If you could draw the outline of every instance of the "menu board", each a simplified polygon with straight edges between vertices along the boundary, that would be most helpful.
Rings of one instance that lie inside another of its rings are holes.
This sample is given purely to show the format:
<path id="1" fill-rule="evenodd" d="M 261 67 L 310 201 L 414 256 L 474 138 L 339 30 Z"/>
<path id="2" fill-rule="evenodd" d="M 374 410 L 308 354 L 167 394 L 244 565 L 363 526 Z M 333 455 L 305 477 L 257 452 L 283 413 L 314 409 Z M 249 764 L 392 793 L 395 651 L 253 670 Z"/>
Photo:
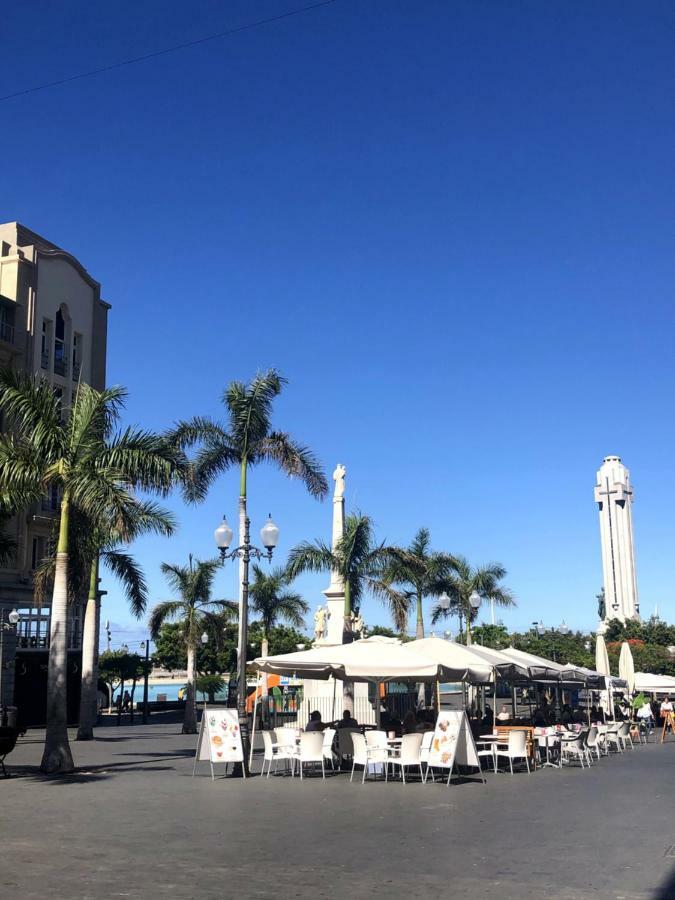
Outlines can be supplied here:
<path id="1" fill-rule="evenodd" d="M 480 768 L 480 764 L 473 736 L 470 729 L 468 720 L 464 711 L 441 711 L 438 716 L 429 754 L 428 764 L 432 768 L 448 768 L 448 781 L 455 765 Z"/>
<path id="2" fill-rule="evenodd" d="M 237 762 L 243 762 L 243 751 L 237 710 L 233 708 L 221 707 L 205 707 L 202 717 L 193 771 L 194 776 L 198 761 L 208 761 L 211 766 L 212 779 L 214 775 L 214 764 L 227 764 Z"/>

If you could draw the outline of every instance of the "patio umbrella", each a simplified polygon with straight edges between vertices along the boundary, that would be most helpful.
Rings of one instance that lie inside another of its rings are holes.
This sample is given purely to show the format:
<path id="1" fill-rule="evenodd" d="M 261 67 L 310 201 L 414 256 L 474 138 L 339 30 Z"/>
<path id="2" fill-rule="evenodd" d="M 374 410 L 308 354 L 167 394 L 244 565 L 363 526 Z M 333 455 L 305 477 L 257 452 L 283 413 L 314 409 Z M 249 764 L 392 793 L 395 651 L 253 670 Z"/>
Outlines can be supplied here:
<path id="1" fill-rule="evenodd" d="M 402 645 L 405 649 L 426 657 L 443 667 L 443 677 L 449 681 L 468 681 L 472 683 L 485 684 L 490 683 L 493 679 L 493 666 L 474 652 L 472 647 L 468 648 L 462 645 L 436 637 L 429 637 L 408 642 Z"/>
<path id="2" fill-rule="evenodd" d="M 596 671 L 603 675 L 607 676 L 606 681 L 608 689 L 605 705 L 609 704 L 612 721 L 614 718 L 614 714 L 612 693 L 611 684 L 611 673 L 608 655 L 605 640 L 602 634 L 596 635 Z"/>
<path id="3" fill-rule="evenodd" d="M 634 662 L 630 646 L 627 641 L 622 641 L 619 662 L 619 676 L 627 682 L 628 692 L 632 695 L 635 689 L 635 675 Z"/>

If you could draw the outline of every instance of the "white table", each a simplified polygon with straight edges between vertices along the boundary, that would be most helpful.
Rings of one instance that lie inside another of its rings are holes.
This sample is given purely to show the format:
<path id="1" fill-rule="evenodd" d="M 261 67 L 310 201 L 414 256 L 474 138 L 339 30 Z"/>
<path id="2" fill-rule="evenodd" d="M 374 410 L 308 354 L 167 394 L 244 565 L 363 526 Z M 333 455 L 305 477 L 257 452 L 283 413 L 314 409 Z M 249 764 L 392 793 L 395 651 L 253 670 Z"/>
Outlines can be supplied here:
<path id="1" fill-rule="evenodd" d="M 560 762 L 557 764 L 551 761 L 550 756 L 550 747 L 552 742 L 555 746 L 556 742 L 561 740 L 561 736 L 558 732 L 554 733 L 534 734 L 534 739 L 538 745 L 544 745 L 546 752 L 546 760 L 542 763 L 542 767 L 562 768 L 562 755 L 560 755 Z"/>

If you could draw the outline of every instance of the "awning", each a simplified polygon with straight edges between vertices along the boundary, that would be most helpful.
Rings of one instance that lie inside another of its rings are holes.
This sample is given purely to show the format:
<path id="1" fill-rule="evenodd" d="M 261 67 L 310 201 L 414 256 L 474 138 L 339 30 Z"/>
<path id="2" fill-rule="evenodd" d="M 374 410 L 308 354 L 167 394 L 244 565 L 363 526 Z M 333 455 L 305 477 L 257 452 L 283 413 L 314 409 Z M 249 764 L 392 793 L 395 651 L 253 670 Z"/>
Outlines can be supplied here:
<path id="1" fill-rule="evenodd" d="M 658 674 L 648 673 L 636 672 L 634 676 L 635 682 L 635 690 L 638 692 L 642 691 L 650 693 L 675 694 L 675 678 Z"/>

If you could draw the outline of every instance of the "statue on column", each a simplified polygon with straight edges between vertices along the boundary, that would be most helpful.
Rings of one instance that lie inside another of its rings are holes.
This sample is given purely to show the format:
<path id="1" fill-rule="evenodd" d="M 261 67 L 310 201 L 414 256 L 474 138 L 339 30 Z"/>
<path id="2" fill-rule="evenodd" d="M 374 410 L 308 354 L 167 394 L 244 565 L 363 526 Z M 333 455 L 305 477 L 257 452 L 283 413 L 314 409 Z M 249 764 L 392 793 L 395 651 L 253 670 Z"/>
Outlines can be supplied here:
<path id="1" fill-rule="evenodd" d="M 321 606 L 319 606 L 316 611 L 314 617 L 314 630 L 315 640 L 321 640 L 325 635 L 327 620 L 327 611 Z"/>
<path id="2" fill-rule="evenodd" d="M 346 469 L 344 465 L 338 463 L 332 477 L 335 483 L 334 499 L 344 498 Z"/>
<path id="3" fill-rule="evenodd" d="M 360 612 L 356 616 L 353 622 L 353 629 L 354 633 L 358 639 L 364 638 L 365 628 L 365 624 Z"/>

